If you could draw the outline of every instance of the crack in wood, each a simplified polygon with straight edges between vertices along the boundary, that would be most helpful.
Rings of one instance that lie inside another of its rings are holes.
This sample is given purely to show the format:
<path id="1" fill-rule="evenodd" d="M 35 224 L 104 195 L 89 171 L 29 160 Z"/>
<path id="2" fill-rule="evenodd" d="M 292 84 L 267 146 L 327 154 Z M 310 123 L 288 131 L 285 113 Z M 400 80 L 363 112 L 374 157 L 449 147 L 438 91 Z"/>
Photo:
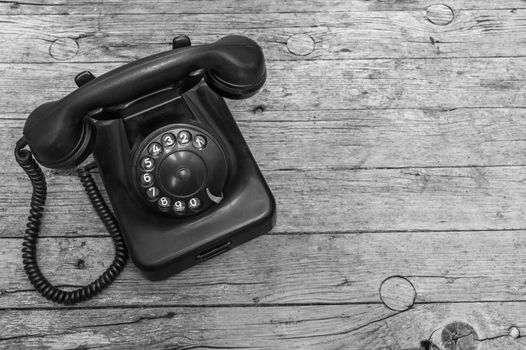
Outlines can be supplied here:
<path id="1" fill-rule="evenodd" d="M 64 6 L 64 4 L 41 3 L 26 2 L 20 1 L 14 1 L 4 0 L 0 0 L 0 3 L 2 3 L 14 5 L 26 5 L 30 6 L 47 7 L 57 7 Z M 74 5 L 68 4 L 70 5 L 68 6 L 76 6 Z"/>
<path id="2" fill-rule="evenodd" d="M 262 281 L 252 282 L 235 282 L 219 281 L 221 282 L 205 283 L 200 283 L 192 284 L 192 286 L 201 286 L 199 287 L 205 286 L 203 287 L 212 286 L 220 286 L 224 285 L 231 286 L 260 285 L 263 285 L 267 283 Z"/>
<path id="3" fill-rule="evenodd" d="M 385 317 L 383 317 L 379 319 L 368 322 L 367 323 L 357 327 L 351 328 L 351 329 L 339 332 L 330 333 L 322 334 L 316 334 L 303 336 L 289 337 L 284 337 L 283 339 L 291 340 L 294 339 L 300 339 L 313 338 L 333 336 L 344 335 L 360 330 L 374 324 L 384 321 L 408 311 L 409 309 L 405 309 L 407 310 L 400 311 Z"/>
<path id="4" fill-rule="evenodd" d="M 220 346 L 206 345 L 198 344 L 196 345 L 189 345 L 177 346 L 173 349 L 178 350 L 182 350 L 201 349 L 257 349 L 253 347 L 248 347 L 228 346 Z"/>
<path id="5" fill-rule="evenodd" d="M 28 338 L 41 338 L 58 336 L 63 335 L 69 335 L 75 333 L 75 332 L 70 331 L 68 332 L 53 333 L 39 334 L 27 334 L 0 338 L 0 342 L 4 341 L 8 341 L 17 340 Z"/>
<path id="6" fill-rule="evenodd" d="M 164 319 L 171 319 L 175 317 L 177 315 L 173 312 L 167 312 L 167 313 L 163 315 L 153 316 L 141 316 L 136 319 L 131 321 L 119 322 L 103 324 L 85 325 L 72 327 L 72 328 L 77 329 L 91 328 L 110 327 L 116 326 L 136 324 L 145 321 Z"/>

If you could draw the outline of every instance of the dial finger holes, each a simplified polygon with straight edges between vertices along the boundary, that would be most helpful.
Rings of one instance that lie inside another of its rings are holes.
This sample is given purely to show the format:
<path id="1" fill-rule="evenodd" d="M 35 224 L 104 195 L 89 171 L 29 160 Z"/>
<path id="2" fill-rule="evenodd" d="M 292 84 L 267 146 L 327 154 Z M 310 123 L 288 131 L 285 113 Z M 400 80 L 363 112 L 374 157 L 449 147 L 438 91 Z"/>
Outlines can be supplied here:
<path id="1" fill-rule="evenodd" d="M 186 207 L 186 205 L 184 201 L 179 200 L 174 202 L 173 209 L 176 214 L 181 214 L 185 211 Z"/>
<path id="2" fill-rule="evenodd" d="M 174 135 L 170 133 L 167 133 L 162 136 L 161 141 L 164 147 L 170 148 L 174 146 L 175 144 L 175 139 Z"/>
<path id="3" fill-rule="evenodd" d="M 133 179 L 139 194 L 145 205 L 160 213 L 181 218 L 196 215 L 219 203 L 221 198 L 207 196 L 207 189 L 211 187 L 221 189 L 226 180 L 227 166 L 223 151 L 214 136 L 204 129 L 191 124 L 173 124 L 153 131 L 143 139 L 135 149 Z"/>
<path id="4" fill-rule="evenodd" d="M 199 198 L 195 197 L 194 197 L 189 200 L 188 205 L 189 209 L 194 210 L 196 210 L 200 208 L 201 204 L 201 200 Z"/>
<path id="5" fill-rule="evenodd" d="M 197 135 L 193 140 L 192 144 L 196 149 L 201 150 L 205 148 L 207 143 L 207 141 L 205 137 L 201 135 Z"/>
<path id="6" fill-rule="evenodd" d="M 158 204 L 159 208 L 165 210 L 169 208 L 171 204 L 171 199 L 167 197 L 161 197 L 160 199 L 159 197 Z"/>
<path id="7" fill-rule="evenodd" d="M 148 147 L 148 152 L 151 156 L 155 157 L 161 154 L 163 150 L 161 144 L 160 144 L 156 142 L 152 142 Z"/>
<path id="8" fill-rule="evenodd" d="M 141 168 L 144 170 L 149 171 L 154 169 L 155 163 L 153 159 L 149 157 L 143 157 L 141 160 Z"/>
<path id="9" fill-rule="evenodd" d="M 149 187 L 146 192 L 148 198 L 152 200 L 156 199 L 159 195 L 159 189 L 156 187 Z"/>
<path id="10" fill-rule="evenodd" d="M 141 180 L 140 180 L 142 185 L 146 187 L 153 185 L 154 181 L 154 179 L 151 173 L 143 173 L 141 176 Z"/>
<path id="11" fill-rule="evenodd" d="M 191 139 L 191 135 L 188 131 L 184 130 L 182 131 L 180 131 L 177 136 L 177 142 L 181 145 L 185 145 L 189 143 Z"/>

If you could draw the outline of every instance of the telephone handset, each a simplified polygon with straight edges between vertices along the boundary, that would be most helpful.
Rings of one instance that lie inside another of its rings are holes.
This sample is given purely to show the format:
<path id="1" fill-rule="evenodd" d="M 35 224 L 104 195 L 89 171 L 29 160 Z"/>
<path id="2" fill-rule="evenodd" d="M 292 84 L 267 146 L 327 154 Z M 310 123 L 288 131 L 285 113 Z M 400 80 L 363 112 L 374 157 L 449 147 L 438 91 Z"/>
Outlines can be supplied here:
<path id="1" fill-rule="evenodd" d="M 15 149 L 16 160 L 28 175 L 33 186 L 30 214 L 22 248 L 24 268 L 31 282 L 40 293 L 53 302 L 72 304 L 92 298 L 113 281 L 125 266 L 128 254 L 146 277 L 152 280 L 162 279 L 271 230 L 275 223 L 275 201 L 229 110 L 221 96 L 237 99 L 248 98 L 262 87 L 267 76 L 262 50 L 254 41 L 242 36 L 229 35 L 209 45 L 191 46 L 188 36 L 175 37 L 172 51 L 156 54 L 125 65 L 96 78 L 89 72 L 83 72 L 74 78 L 79 88 L 60 100 L 43 104 L 30 114 L 25 124 L 22 139 L 17 142 Z M 38 163 L 53 170 L 79 166 L 92 153 L 95 162 L 78 169 L 79 176 L 93 205 L 114 240 L 116 252 L 115 259 L 103 275 L 87 286 L 73 291 L 62 290 L 52 285 L 41 273 L 36 258 L 36 248 L 46 196 L 46 182 Z M 98 169 L 114 211 L 114 216 L 106 205 L 90 173 L 93 168 Z"/>

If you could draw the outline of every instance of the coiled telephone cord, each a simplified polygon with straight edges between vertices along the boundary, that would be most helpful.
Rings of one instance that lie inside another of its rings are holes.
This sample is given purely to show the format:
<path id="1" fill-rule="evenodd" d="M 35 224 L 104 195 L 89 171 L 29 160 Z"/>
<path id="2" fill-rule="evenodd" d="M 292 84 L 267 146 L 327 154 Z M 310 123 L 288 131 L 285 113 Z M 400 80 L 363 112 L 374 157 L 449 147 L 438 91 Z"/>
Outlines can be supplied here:
<path id="1" fill-rule="evenodd" d="M 47 194 L 47 186 L 44 174 L 29 150 L 23 149 L 27 144 L 24 138 L 17 142 L 15 149 L 15 157 L 17 162 L 25 171 L 31 182 L 33 189 L 28 220 L 23 241 L 22 255 L 24 269 L 30 281 L 39 293 L 49 300 L 66 305 L 71 305 L 91 299 L 112 283 L 122 271 L 128 259 L 128 252 L 116 220 L 104 200 L 90 172 L 91 166 L 78 168 L 78 175 L 93 206 L 109 233 L 114 243 L 115 249 L 115 257 L 111 264 L 101 276 L 86 286 L 70 291 L 66 291 L 52 285 L 42 273 L 38 265 L 36 254 L 37 245 L 41 222 Z"/>

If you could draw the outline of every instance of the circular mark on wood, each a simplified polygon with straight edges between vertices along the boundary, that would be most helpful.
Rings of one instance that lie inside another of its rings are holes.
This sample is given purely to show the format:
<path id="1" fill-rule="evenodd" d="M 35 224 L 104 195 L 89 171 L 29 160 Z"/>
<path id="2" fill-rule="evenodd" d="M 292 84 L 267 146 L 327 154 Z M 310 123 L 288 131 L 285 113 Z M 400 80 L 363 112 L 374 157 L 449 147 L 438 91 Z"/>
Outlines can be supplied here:
<path id="1" fill-rule="evenodd" d="M 413 284 L 406 278 L 402 276 L 391 276 L 383 281 L 380 286 L 379 292 L 382 303 L 388 308 L 394 311 L 404 311 L 409 309 L 413 306 L 416 299 L 416 291 Z"/>
<path id="2" fill-rule="evenodd" d="M 445 26 L 452 22 L 454 18 L 454 13 L 452 8 L 446 5 L 440 4 L 438 5 L 432 5 L 427 8 L 425 18 L 430 22 L 436 25 L 440 25 Z"/>
<path id="3" fill-rule="evenodd" d="M 479 340 L 478 335 L 472 326 L 464 322 L 452 322 L 444 327 L 441 334 L 441 338 L 442 344 L 445 350 L 475 350 L 479 347 L 477 341 Z"/>
<path id="4" fill-rule="evenodd" d="M 520 331 L 517 327 L 513 326 L 509 328 L 509 334 L 511 337 L 516 339 L 520 337 Z"/>
<path id="5" fill-rule="evenodd" d="M 74 39 L 70 38 L 58 38 L 52 42 L 49 48 L 49 52 L 50 56 L 57 60 L 62 61 L 70 59 L 76 56 L 79 50 L 79 46 L 78 42 Z"/>
<path id="6" fill-rule="evenodd" d="M 299 56 L 306 56 L 313 52 L 315 48 L 315 43 L 313 38 L 309 35 L 305 33 L 300 34 L 295 34 L 289 37 L 286 45 L 289 52 L 294 55 Z"/>

